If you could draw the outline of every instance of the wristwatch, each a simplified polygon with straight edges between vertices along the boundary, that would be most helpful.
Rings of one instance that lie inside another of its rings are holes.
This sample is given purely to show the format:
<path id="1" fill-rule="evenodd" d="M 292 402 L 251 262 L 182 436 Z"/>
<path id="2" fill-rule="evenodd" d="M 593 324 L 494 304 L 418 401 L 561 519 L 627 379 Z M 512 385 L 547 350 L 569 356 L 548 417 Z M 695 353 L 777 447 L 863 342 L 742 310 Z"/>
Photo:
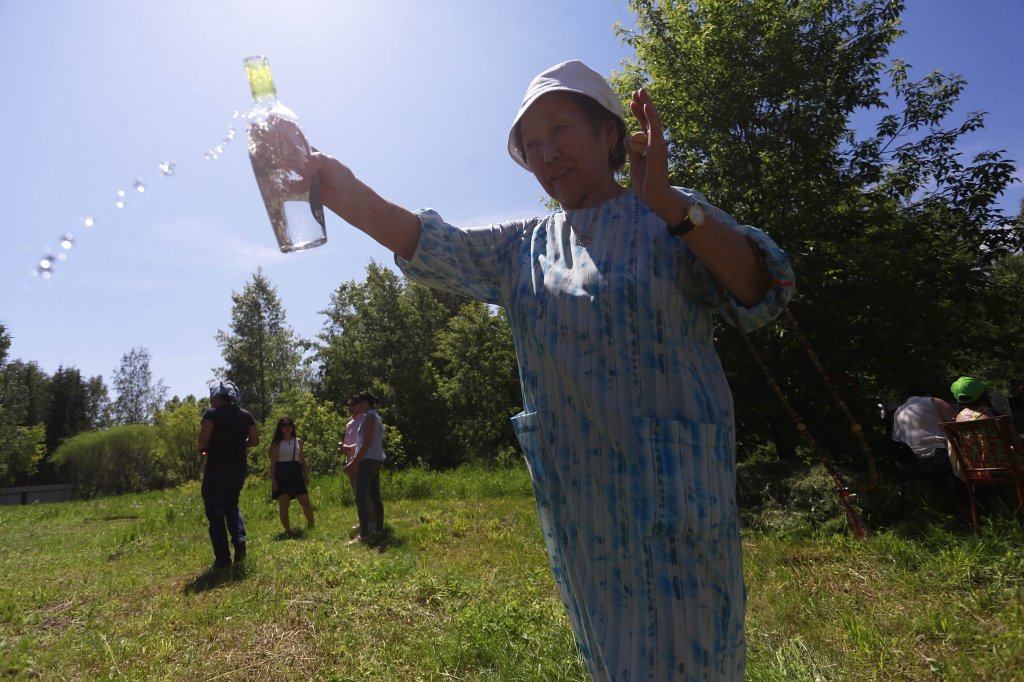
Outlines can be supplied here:
<path id="1" fill-rule="evenodd" d="M 678 237 L 684 236 L 705 223 L 706 217 L 706 213 L 702 206 L 697 202 L 691 202 L 682 220 L 678 223 L 674 225 L 667 225 L 668 232 L 672 235 Z"/>

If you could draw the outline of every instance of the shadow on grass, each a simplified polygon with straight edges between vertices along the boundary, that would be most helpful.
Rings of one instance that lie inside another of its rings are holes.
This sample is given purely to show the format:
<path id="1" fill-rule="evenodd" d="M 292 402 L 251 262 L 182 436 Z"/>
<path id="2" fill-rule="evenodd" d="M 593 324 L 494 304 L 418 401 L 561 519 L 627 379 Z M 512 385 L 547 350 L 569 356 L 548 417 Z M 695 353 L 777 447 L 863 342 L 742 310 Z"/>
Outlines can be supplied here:
<path id="1" fill-rule="evenodd" d="M 305 529 L 291 529 L 293 530 L 286 531 L 282 530 L 273 537 L 274 541 L 298 540 L 307 538 L 311 533 Z"/>
<path id="2" fill-rule="evenodd" d="M 196 594 L 218 588 L 231 583 L 239 582 L 245 579 L 247 574 L 246 564 L 242 562 L 219 568 L 211 566 L 201 574 L 186 584 L 183 590 L 185 594 Z"/>
<path id="3" fill-rule="evenodd" d="M 387 527 L 384 532 L 372 535 L 365 541 L 353 542 L 353 540 L 348 541 L 352 546 L 362 548 L 368 551 L 374 551 L 379 553 L 383 553 L 389 549 L 400 547 L 404 544 L 403 540 L 394 534 L 391 528 Z"/>

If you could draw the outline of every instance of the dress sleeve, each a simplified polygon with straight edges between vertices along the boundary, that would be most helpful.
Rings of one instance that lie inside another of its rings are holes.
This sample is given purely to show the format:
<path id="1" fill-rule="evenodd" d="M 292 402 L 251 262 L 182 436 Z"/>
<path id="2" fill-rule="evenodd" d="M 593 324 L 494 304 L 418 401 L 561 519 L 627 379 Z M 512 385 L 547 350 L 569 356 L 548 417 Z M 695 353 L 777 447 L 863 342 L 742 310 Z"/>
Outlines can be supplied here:
<path id="1" fill-rule="evenodd" d="M 730 324 L 736 325 L 737 321 L 744 331 L 751 331 L 767 324 L 777 317 L 789 302 L 795 292 L 794 274 L 788 257 L 767 234 L 756 228 L 745 225 L 737 225 L 733 227 L 746 237 L 769 281 L 769 287 L 765 296 L 760 302 L 749 308 L 740 303 L 732 294 L 720 287 L 722 294 L 719 299 L 719 307 Z"/>
<path id="2" fill-rule="evenodd" d="M 744 236 L 755 252 L 756 257 L 768 280 L 769 288 L 764 298 L 754 306 L 746 307 L 718 283 L 708 267 L 695 258 L 694 271 L 698 289 L 705 300 L 716 307 L 730 325 L 739 324 L 744 331 L 751 331 L 767 324 L 780 314 L 795 293 L 794 273 L 788 256 L 766 233 L 752 226 L 739 224 L 730 214 L 707 203 L 703 196 L 697 192 L 681 188 L 675 188 L 693 200 L 697 200 L 721 222 Z"/>
<path id="3" fill-rule="evenodd" d="M 417 212 L 421 224 L 420 237 L 416 252 L 410 261 L 395 255 L 395 263 L 407 277 L 419 283 L 494 304 L 500 305 L 506 298 L 512 275 L 528 242 L 527 222 L 519 221 L 474 228 L 457 228 L 447 223 L 433 210 L 423 209 Z"/>

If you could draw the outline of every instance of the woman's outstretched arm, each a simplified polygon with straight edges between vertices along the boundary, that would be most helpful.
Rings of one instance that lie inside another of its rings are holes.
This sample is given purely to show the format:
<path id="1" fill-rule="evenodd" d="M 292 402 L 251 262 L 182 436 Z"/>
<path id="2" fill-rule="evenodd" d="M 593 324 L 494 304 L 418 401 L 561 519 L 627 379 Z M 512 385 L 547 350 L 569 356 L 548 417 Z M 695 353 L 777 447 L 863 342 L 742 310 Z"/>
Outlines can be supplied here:
<path id="1" fill-rule="evenodd" d="M 376 241 L 404 259 L 412 259 L 418 245 L 420 233 L 419 218 L 411 211 L 386 200 L 355 176 L 349 168 L 336 159 L 320 152 L 314 152 L 310 159 L 311 166 L 319 177 L 321 198 L 324 205 L 344 220 L 367 234 Z"/>

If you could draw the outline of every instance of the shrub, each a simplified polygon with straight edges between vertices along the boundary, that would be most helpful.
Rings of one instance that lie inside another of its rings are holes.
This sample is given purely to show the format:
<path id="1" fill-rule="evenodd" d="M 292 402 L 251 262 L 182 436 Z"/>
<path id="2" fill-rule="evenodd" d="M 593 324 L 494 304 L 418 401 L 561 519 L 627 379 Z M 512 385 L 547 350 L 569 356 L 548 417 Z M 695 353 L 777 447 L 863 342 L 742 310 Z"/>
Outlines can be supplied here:
<path id="1" fill-rule="evenodd" d="M 175 485 L 199 478 L 202 462 L 197 449 L 197 435 L 199 431 L 202 414 L 206 406 L 205 402 L 190 396 L 179 403 L 160 411 L 155 415 L 154 422 L 158 440 L 157 455 L 166 473 L 167 485 Z"/>
<path id="2" fill-rule="evenodd" d="M 793 461 L 741 462 L 737 468 L 737 495 L 742 521 L 745 526 L 778 532 L 794 532 L 827 528 L 838 530 L 847 522 L 834 488 L 835 484 L 821 464 L 811 466 Z"/>
<path id="3" fill-rule="evenodd" d="M 311 394 L 296 392 L 282 398 L 273 408 L 268 418 L 261 426 L 261 445 L 249 450 L 250 472 L 266 476 L 269 466 L 268 451 L 278 422 L 281 417 L 288 416 L 294 420 L 297 434 L 301 438 L 310 473 L 317 475 L 327 475 L 339 472 L 341 467 L 340 455 L 337 451 L 337 444 L 344 435 L 345 420 L 339 416 L 335 407 L 330 401 L 317 401 Z"/>
<path id="4" fill-rule="evenodd" d="M 80 433 L 64 441 L 53 455 L 53 462 L 61 467 L 66 479 L 77 485 L 79 494 L 86 496 L 115 493 L 138 492 L 154 488 L 163 488 L 170 484 L 171 478 L 165 463 L 158 456 L 159 442 L 157 430 L 153 426 L 135 424 L 115 427 L 107 430 Z"/>

